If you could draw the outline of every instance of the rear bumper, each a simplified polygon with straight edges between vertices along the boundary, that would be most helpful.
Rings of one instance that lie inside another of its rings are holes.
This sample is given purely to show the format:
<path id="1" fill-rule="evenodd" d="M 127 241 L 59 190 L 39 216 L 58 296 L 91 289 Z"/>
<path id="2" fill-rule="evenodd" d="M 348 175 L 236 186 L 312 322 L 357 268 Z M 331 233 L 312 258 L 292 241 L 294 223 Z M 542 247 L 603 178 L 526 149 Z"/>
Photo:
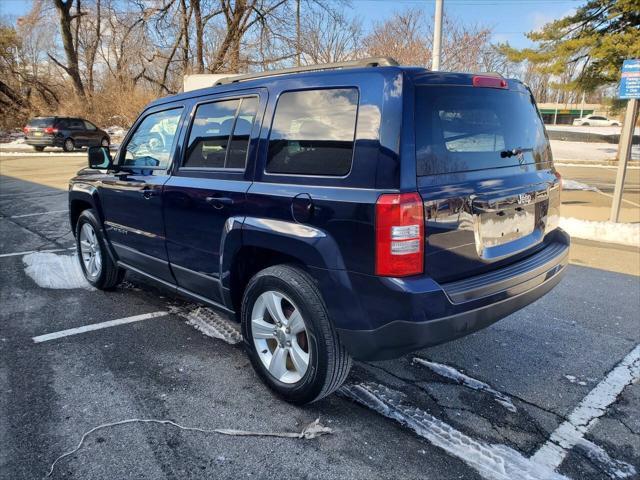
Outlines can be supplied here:
<path id="1" fill-rule="evenodd" d="M 365 322 L 361 317 L 358 324 L 366 328 L 353 329 L 347 323 L 342 310 L 343 320 L 336 326 L 342 342 L 353 357 L 362 360 L 379 360 L 396 358 L 412 351 L 450 341 L 484 328 L 540 298 L 558 284 L 564 274 L 568 263 L 569 237 L 558 229 L 553 235 L 553 240 L 542 250 L 513 265 L 493 272 L 452 283 L 441 285 L 427 277 L 414 277 L 406 279 L 392 279 L 350 274 L 352 286 L 358 299 L 348 311 L 353 312 L 357 307 L 366 318 Z M 327 302 L 332 318 L 336 319 L 335 301 L 331 300 Z"/>
<path id="2" fill-rule="evenodd" d="M 62 144 L 62 140 L 59 140 L 55 137 L 41 137 L 43 138 L 36 137 L 31 138 L 26 138 L 25 143 L 31 146 L 58 146 Z"/>

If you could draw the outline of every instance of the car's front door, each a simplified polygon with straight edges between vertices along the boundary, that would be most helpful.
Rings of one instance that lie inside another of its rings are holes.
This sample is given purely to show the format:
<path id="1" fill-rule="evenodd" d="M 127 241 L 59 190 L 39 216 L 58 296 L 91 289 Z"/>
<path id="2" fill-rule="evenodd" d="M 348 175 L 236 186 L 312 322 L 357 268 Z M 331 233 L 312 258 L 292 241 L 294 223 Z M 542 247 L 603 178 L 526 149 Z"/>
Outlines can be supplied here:
<path id="1" fill-rule="evenodd" d="M 136 123 L 116 157 L 117 169 L 103 180 L 101 189 L 106 233 L 113 246 L 120 261 L 131 267 L 165 281 L 175 283 L 169 267 L 165 244 L 165 237 L 162 207 L 162 188 L 169 178 L 169 171 L 177 145 L 183 112 L 183 106 L 165 107 L 145 113 Z"/>
<path id="2" fill-rule="evenodd" d="M 220 249 L 225 223 L 229 218 L 246 214 L 246 192 L 251 185 L 253 158 L 260 128 L 261 115 L 266 103 L 266 92 L 261 95 L 259 91 L 248 91 L 241 95 L 208 97 L 193 105 L 191 117 L 192 123 L 183 149 L 182 162 L 164 187 L 163 194 L 167 248 L 170 263 L 179 287 L 216 302 L 220 302 L 222 295 L 220 284 Z"/>

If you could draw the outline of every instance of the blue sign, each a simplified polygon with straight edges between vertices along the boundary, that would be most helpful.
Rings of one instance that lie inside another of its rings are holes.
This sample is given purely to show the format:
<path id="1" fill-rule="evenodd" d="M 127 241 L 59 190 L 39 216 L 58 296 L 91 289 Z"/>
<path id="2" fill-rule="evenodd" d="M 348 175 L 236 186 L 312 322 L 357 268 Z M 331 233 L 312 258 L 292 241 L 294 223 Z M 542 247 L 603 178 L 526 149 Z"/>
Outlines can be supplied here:
<path id="1" fill-rule="evenodd" d="M 623 62 L 619 94 L 619 98 L 624 99 L 636 99 L 640 98 L 640 59 L 628 59 Z"/>

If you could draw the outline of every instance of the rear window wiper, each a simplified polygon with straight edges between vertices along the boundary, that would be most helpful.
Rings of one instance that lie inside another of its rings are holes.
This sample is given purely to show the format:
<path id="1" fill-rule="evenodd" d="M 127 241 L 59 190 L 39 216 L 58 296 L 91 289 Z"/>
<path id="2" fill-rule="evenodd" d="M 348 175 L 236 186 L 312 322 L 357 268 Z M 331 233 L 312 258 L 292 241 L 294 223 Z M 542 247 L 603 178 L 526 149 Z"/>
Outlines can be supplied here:
<path id="1" fill-rule="evenodd" d="M 508 158 L 519 155 L 526 151 L 533 151 L 533 148 L 513 148 L 515 149 L 501 151 L 500 154 L 501 158 Z"/>

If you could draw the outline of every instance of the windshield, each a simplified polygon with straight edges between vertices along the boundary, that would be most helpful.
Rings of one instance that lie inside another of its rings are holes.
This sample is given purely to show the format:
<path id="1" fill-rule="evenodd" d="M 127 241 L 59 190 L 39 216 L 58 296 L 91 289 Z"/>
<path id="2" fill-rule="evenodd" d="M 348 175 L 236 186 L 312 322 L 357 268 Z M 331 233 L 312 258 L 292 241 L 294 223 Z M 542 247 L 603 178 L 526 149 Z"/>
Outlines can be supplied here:
<path id="1" fill-rule="evenodd" d="M 416 90 L 416 143 L 417 175 L 419 176 L 495 168 L 529 163 L 551 161 L 548 143 L 541 119 L 530 94 L 522 92 L 490 88 L 439 86 L 418 86 Z"/>

